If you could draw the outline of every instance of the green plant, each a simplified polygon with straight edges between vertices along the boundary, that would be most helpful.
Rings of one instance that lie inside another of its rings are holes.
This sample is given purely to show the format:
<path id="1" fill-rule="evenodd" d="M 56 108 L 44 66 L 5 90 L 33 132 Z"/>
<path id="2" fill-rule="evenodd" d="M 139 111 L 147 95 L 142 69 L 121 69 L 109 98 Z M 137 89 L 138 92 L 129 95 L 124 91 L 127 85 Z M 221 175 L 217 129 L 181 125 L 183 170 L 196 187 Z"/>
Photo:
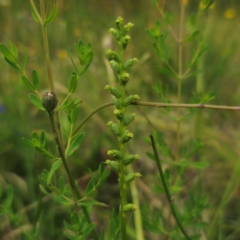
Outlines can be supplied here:
<path id="1" fill-rule="evenodd" d="M 30 90 L 29 99 L 43 114 L 48 116 L 52 134 L 45 130 L 33 131 L 31 139 L 23 137 L 23 143 L 47 158 L 51 165 L 48 169 L 44 169 L 39 176 L 41 194 L 38 200 L 32 204 L 37 207 L 32 225 L 24 225 L 21 215 L 14 211 L 13 198 L 14 194 L 13 187 L 8 187 L 5 194 L 1 187 L 0 196 L 4 200 L 1 204 L 1 215 L 6 217 L 4 224 L 21 230 L 26 239 L 36 239 L 41 238 L 40 224 L 44 214 L 43 203 L 52 199 L 58 203 L 58 208 L 65 209 L 63 218 L 64 226 L 64 236 L 69 239 L 139 239 L 155 239 L 151 232 L 164 239 L 198 239 L 206 234 L 210 240 L 215 237 L 216 221 L 226 204 L 229 196 L 233 191 L 239 170 L 239 165 L 235 170 L 224 193 L 208 231 L 208 225 L 202 218 L 203 212 L 208 206 L 207 195 L 202 189 L 200 180 L 191 184 L 188 176 L 192 174 L 200 174 L 202 169 L 206 168 L 208 164 L 200 159 L 201 154 L 200 150 L 204 147 L 196 130 L 195 138 L 189 139 L 183 138 L 182 129 L 183 123 L 191 118 L 196 117 L 195 129 L 201 127 L 198 120 L 201 116 L 199 109 L 233 110 L 238 111 L 239 107 L 213 105 L 205 104 L 213 99 L 213 94 L 204 92 L 203 85 L 203 79 L 199 77 L 199 61 L 206 48 L 198 38 L 201 34 L 196 21 L 213 2 L 209 0 L 201 1 L 203 7 L 199 9 L 197 14 L 189 17 L 190 28 L 185 36 L 184 31 L 184 11 L 186 1 L 180 1 L 180 12 L 179 33 L 178 37 L 172 27 L 173 15 L 165 12 L 164 3 L 160 5 L 157 1 L 151 1 L 164 20 L 168 31 L 164 31 L 161 24 L 157 22 L 154 28 L 146 30 L 148 34 L 154 42 L 153 46 L 162 64 L 158 68 L 159 72 L 168 79 L 177 81 L 177 103 L 171 103 L 168 90 L 164 91 L 163 83 L 158 82 L 154 88 L 161 102 L 142 102 L 137 94 L 129 95 L 126 90 L 130 77 L 130 70 L 139 61 L 135 58 L 125 59 L 125 52 L 130 42 L 129 30 L 134 25 L 130 23 L 124 25 L 122 17 L 118 17 L 116 21 L 116 28 L 111 28 L 109 31 L 118 43 L 119 51 L 108 50 L 106 55 L 120 87 L 106 85 L 104 89 L 112 95 L 112 101 L 99 106 L 79 122 L 78 117 L 81 107 L 81 100 L 75 95 L 79 80 L 87 71 L 93 60 L 93 51 L 90 43 L 86 46 L 81 39 L 75 46 L 80 68 L 75 62 L 75 57 L 69 54 L 74 71 L 70 75 L 67 94 L 63 97 L 55 89 L 55 83 L 52 71 L 46 27 L 55 19 L 58 13 L 58 1 L 48 1 L 46 8 L 44 0 L 40 0 L 39 12 L 34 1 L 30 0 L 34 20 L 41 25 L 42 30 L 49 91 L 41 94 L 39 75 L 36 70 L 32 71 L 31 78 L 26 69 L 28 56 L 28 52 L 25 48 L 22 65 L 18 59 L 18 50 L 14 44 L 10 43 L 9 47 L 1 43 L 0 49 L 6 61 L 20 73 L 24 85 Z M 156 182 L 150 187 L 161 200 L 166 201 L 161 196 L 166 196 L 169 208 L 162 207 L 157 211 L 146 204 L 141 206 L 135 179 L 144 175 L 134 171 L 131 163 L 139 159 L 138 154 L 128 154 L 134 151 L 130 144 L 136 140 L 128 129 L 130 122 L 133 129 L 137 125 L 134 120 L 136 115 L 127 111 L 132 107 L 136 108 L 143 106 L 160 108 L 161 117 L 173 120 L 176 125 L 175 143 L 169 143 L 165 137 L 165 133 L 159 131 L 145 114 L 142 115 L 155 130 L 150 136 L 151 140 L 145 138 L 146 142 L 152 145 L 153 152 L 147 152 L 148 157 L 157 165 L 159 176 Z M 73 155 L 82 145 L 86 135 L 83 131 L 84 124 L 98 111 L 114 105 L 114 114 L 118 122 L 109 121 L 107 124 L 117 139 L 118 148 L 106 151 L 110 158 L 98 166 L 96 171 L 89 170 L 89 179 L 83 194 L 74 177 L 69 164 Z M 119 210 L 113 209 L 110 217 L 109 224 L 100 224 L 91 217 L 102 207 L 108 207 L 111 203 L 104 203 L 97 200 L 97 190 L 104 186 L 110 174 L 109 168 L 114 170 L 117 174 L 120 195 Z M 196 78 L 196 94 L 187 104 L 183 104 L 182 90 L 184 81 L 190 78 Z M 192 44 L 193 53 L 189 60 L 184 57 L 183 44 Z M 172 55 L 175 49 L 170 45 L 171 41 L 175 42 L 178 53 L 178 59 L 176 64 Z M 136 230 L 136 237 L 134 232 L 131 219 L 134 214 Z M 67 125 L 64 121 L 64 115 L 67 116 Z M 187 111 L 180 111 L 181 107 Z"/>

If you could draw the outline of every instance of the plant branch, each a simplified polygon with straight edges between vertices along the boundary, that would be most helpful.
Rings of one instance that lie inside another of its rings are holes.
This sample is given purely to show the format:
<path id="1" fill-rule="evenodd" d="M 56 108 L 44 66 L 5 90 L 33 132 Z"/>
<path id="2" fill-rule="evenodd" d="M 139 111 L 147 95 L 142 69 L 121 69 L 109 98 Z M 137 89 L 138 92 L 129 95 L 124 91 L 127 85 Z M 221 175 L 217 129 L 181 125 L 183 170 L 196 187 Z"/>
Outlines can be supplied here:
<path id="1" fill-rule="evenodd" d="M 52 131 L 53 131 L 55 140 L 58 147 L 58 150 L 64 166 L 65 170 L 67 174 L 68 178 L 71 188 L 74 193 L 77 200 L 79 200 L 81 199 L 81 195 L 77 188 L 76 183 L 75 183 L 68 166 L 67 161 L 65 154 L 64 148 L 62 147 L 61 142 L 57 133 L 56 126 L 55 128 L 54 114 L 53 112 L 49 112 L 49 118 L 51 123 Z M 88 212 L 86 207 L 85 206 L 81 206 L 84 214 L 88 223 L 92 223 Z M 98 240 L 98 236 L 96 232 L 96 231 L 93 232 L 94 238 L 96 240 Z"/>
<path id="2" fill-rule="evenodd" d="M 175 210 L 175 209 L 172 198 L 170 193 L 166 182 L 164 176 L 159 157 L 157 151 L 157 150 L 153 136 L 150 133 L 150 137 L 154 154 L 156 161 L 159 173 L 161 178 L 165 193 L 166 193 L 167 199 L 171 210 L 177 224 L 182 233 L 185 237 L 187 240 L 191 240 L 191 239 L 187 234 L 180 221 Z"/>

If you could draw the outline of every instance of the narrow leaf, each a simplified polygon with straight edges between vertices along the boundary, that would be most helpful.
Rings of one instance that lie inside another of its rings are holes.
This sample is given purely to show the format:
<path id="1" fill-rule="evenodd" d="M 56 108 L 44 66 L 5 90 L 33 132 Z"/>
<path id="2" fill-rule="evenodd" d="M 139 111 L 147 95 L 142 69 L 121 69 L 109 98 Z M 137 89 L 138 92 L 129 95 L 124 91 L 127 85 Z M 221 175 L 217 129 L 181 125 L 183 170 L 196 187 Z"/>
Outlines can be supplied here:
<path id="1" fill-rule="evenodd" d="M 47 185 L 49 185 L 56 170 L 61 166 L 62 162 L 62 160 L 60 159 L 55 162 L 53 164 L 49 173 L 47 180 Z"/>
<path id="2" fill-rule="evenodd" d="M 53 11 L 51 13 L 44 22 L 44 26 L 45 25 L 51 22 L 57 17 L 58 13 L 58 4 L 56 0 L 54 4 Z"/>
<path id="3" fill-rule="evenodd" d="M 162 73 L 169 77 L 178 78 L 178 77 L 172 70 L 162 67 L 158 67 L 158 70 Z"/>
<path id="4" fill-rule="evenodd" d="M 26 78 L 28 77 L 22 76 L 22 80 L 25 85 L 28 89 L 32 91 L 36 91 L 35 87 L 33 85 L 29 80 L 29 79 Z"/>
<path id="5" fill-rule="evenodd" d="M 71 143 L 67 153 L 67 156 L 69 156 L 73 154 L 81 145 L 84 140 L 85 137 L 85 133 L 83 132 L 80 134 L 75 138 L 73 140 Z"/>
<path id="6" fill-rule="evenodd" d="M 30 93 L 29 96 L 29 98 L 33 105 L 39 109 L 45 111 L 44 107 L 42 106 L 42 102 L 38 96 L 34 94 Z"/>
<path id="7" fill-rule="evenodd" d="M 6 46 L 7 45 L 5 45 L 1 43 L 0 46 L 0 50 L 4 56 L 9 62 L 16 63 L 17 59 L 16 58 L 13 54 Z"/>
<path id="8" fill-rule="evenodd" d="M 33 85 L 36 91 L 38 89 L 39 83 L 38 75 L 35 69 L 34 71 L 33 69 L 32 73 L 32 77 Z"/>
<path id="9" fill-rule="evenodd" d="M 26 47 L 24 50 L 24 57 L 23 70 L 25 72 L 27 62 L 28 58 L 28 50 Z"/>
<path id="10" fill-rule="evenodd" d="M 77 87 L 77 74 L 74 72 L 73 72 L 71 77 L 68 89 L 69 93 L 74 93 Z"/>
<path id="11" fill-rule="evenodd" d="M 28 139 L 24 137 L 22 137 L 22 139 L 25 145 L 26 145 L 32 148 L 35 148 L 35 145 L 32 143 L 33 142 Z"/>

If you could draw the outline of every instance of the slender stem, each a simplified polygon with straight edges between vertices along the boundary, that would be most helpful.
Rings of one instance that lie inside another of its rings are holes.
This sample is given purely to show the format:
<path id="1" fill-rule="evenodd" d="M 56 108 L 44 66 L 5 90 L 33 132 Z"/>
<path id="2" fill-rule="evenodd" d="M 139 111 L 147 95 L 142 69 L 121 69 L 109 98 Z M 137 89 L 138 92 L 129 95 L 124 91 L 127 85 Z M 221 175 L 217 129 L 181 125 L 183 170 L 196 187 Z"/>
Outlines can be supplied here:
<path id="1" fill-rule="evenodd" d="M 137 208 L 134 212 L 134 218 L 136 231 L 136 239 L 139 240 L 144 240 L 144 235 L 143 231 L 142 222 L 141 211 L 138 209 Z M 130 184 L 131 193 L 132 199 L 133 204 L 137 206 L 140 206 L 139 199 L 138 189 L 137 186 L 136 181 L 132 181 Z M 134 172 L 131 163 L 127 168 L 129 173 L 133 173 Z"/>
<path id="2" fill-rule="evenodd" d="M 58 147 L 58 150 L 61 158 L 63 162 L 64 167 L 67 174 L 70 185 L 71 188 L 74 193 L 77 200 L 79 200 L 81 199 L 81 195 L 77 188 L 76 184 L 72 176 L 68 166 L 67 161 L 65 154 L 64 148 L 62 146 L 55 126 L 56 126 L 54 119 L 54 114 L 53 112 L 49 112 L 49 118 L 51 123 L 52 131 L 53 131 L 55 140 Z M 88 212 L 86 207 L 85 206 L 81 206 L 84 214 L 88 223 L 92 223 Z M 96 232 L 97 231 L 93 231 L 94 239 L 97 240 L 98 240 L 98 236 Z"/>
<path id="3" fill-rule="evenodd" d="M 48 76 L 49 84 L 52 93 L 53 92 L 54 94 L 54 86 L 52 72 L 50 62 L 49 48 L 48 41 L 46 26 L 44 23 L 44 21 L 46 17 L 45 15 L 44 0 L 40 0 L 40 9 L 42 20 L 42 25 L 41 23 L 42 29 L 43 41 L 44 45 L 44 49 L 46 61 L 47 67 Z"/>
<path id="4" fill-rule="evenodd" d="M 178 46 L 178 103 L 182 102 L 181 101 L 181 95 L 182 81 L 183 75 L 182 77 L 183 67 L 183 29 L 184 11 L 184 7 L 183 0 L 180 0 L 180 16 L 179 27 Z M 176 161 L 180 160 L 179 159 L 179 153 L 180 135 L 180 129 L 181 125 L 180 114 L 180 109 L 178 109 L 177 112 L 177 123 L 176 142 Z"/>
<path id="5" fill-rule="evenodd" d="M 175 210 L 175 207 L 170 193 L 166 182 L 165 181 L 164 175 L 163 172 L 161 165 L 161 163 L 158 154 L 155 142 L 153 137 L 150 133 L 150 137 L 154 154 L 156 161 L 158 169 L 162 182 L 164 190 L 166 194 L 169 205 L 176 222 L 183 235 L 184 235 L 187 240 L 191 240 L 191 239 L 187 234 L 181 223 Z"/>
<path id="6" fill-rule="evenodd" d="M 197 108 L 204 109 L 223 110 L 236 111 L 240 111 L 240 106 L 234 106 L 214 105 L 198 103 L 196 104 L 174 103 L 163 103 L 153 102 L 137 101 L 137 102 L 130 104 L 133 105 L 140 106 L 144 106 L 160 108 L 165 108 L 169 107 L 174 108 Z M 72 138 L 76 137 L 77 134 L 88 120 L 96 113 L 101 110 L 107 107 L 112 106 L 115 104 L 111 102 L 108 102 L 96 108 L 85 117 L 80 123 L 73 133 L 73 137 Z"/>
<path id="7" fill-rule="evenodd" d="M 31 5 L 37 17 L 41 24 L 43 23 L 42 17 L 40 15 L 33 1 L 34 0 L 30 0 Z"/>
<path id="8" fill-rule="evenodd" d="M 121 159 L 119 162 L 120 172 L 119 170 L 120 189 L 121 205 L 120 212 L 120 216 L 122 240 L 126 240 L 127 239 L 126 232 L 126 214 L 123 210 L 123 209 L 127 202 L 126 201 L 126 186 L 127 188 L 125 181 L 126 171 L 126 167 Z M 124 159 L 125 153 L 125 145 L 121 140 L 121 136 L 123 136 L 126 129 L 125 124 L 124 126 L 123 120 L 120 120 L 120 138 L 118 138 L 119 146 L 122 157 L 122 159 Z M 125 114 L 125 107 L 123 106 L 123 102 L 125 98 L 125 85 L 121 84 L 120 87 L 121 98 L 119 99 L 120 105 L 120 109 L 122 113 L 123 117 Z M 124 51 L 122 41 L 119 43 L 120 49 L 120 75 L 122 75 L 124 70 L 123 63 L 124 65 Z"/>

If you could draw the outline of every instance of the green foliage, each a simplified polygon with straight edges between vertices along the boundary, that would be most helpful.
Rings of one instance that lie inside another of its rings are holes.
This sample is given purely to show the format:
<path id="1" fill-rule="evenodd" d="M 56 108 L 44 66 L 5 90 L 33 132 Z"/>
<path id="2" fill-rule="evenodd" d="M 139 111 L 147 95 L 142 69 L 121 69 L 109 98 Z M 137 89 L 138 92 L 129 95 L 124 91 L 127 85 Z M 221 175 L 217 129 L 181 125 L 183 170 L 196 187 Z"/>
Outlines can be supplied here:
<path id="1" fill-rule="evenodd" d="M 226 214 L 230 215 L 234 211 L 233 217 L 237 215 L 237 208 L 229 208 L 228 201 L 237 201 L 233 198 L 239 173 L 239 164 L 233 164 L 232 159 L 237 159 L 238 147 L 230 143 L 229 136 L 235 139 L 236 124 L 225 111 L 221 113 L 208 113 L 207 108 L 222 110 L 240 110 L 236 107 L 209 105 L 210 101 L 226 101 L 229 106 L 236 93 L 231 91 L 230 97 L 226 94 L 232 84 L 237 91 L 237 84 L 229 83 L 226 88 L 215 85 L 217 68 L 224 69 L 219 74 L 221 81 L 232 72 L 237 75 L 235 70 L 225 63 L 218 65 L 215 51 L 225 59 L 230 56 L 224 49 L 219 50 L 213 45 L 223 39 L 226 48 L 232 45 L 225 36 L 221 38 L 218 34 L 209 34 L 207 18 L 204 12 L 212 6 L 213 0 L 202 0 L 197 3 L 186 1 L 180 1 L 180 12 L 166 1 L 149 1 L 148 5 L 155 8 L 160 17 L 153 14 L 144 21 L 150 28 L 146 30 L 152 44 L 142 36 L 144 26 L 139 19 L 131 33 L 132 23 L 125 24 L 121 16 L 116 19 L 114 28 L 108 29 L 120 48 L 106 50 L 106 57 L 115 75 L 99 66 L 103 56 L 96 55 L 101 47 L 101 26 L 110 25 L 102 20 L 92 22 L 86 15 L 76 28 L 71 20 L 65 22 L 64 13 L 71 5 L 59 7 L 58 1 L 30 0 L 32 17 L 42 28 L 44 48 L 38 46 L 35 35 L 27 39 L 30 48 L 24 48 L 17 40 L 6 45 L 0 42 L 0 51 L 6 62 L 20 74 L 19 80 L 5 68 L 2 75 L 3 89 L 1 101 L 6 102 L 14 98 L 14 106 L 3 108 L 0 101 L 0 119 L 2 125 L 2 147 L 0 151 L 2 159 L 7 158 L 7 162 L 1 161 L 0 190 L 0 236 L 5 238 L 24 239 L 92 239 L 96 240 L 135 239 L 169 239 L 173 240 L 188 239 L 224 239 L 237 233 L 238 229 L 226 220 Z M 75 34 L 74 38 L 80 34 L 82 38 L 91 37 L 93 42 L 87 44 L 80 40 L 75 45 L 76 55 L 69 55 L 72 64 L 70 68 L 64 58 L 58 56 L 59 51 L 68 52 L 60 46 L 66 39 L 71 46 L 71 33 Z M 106 110 L 92 121 L 88 121 L 96 112 L 110 106 L 114 106 L 113 115 L 115 119 L 107 123 L 110 131 L 102 123 L 102 119 L 106 120 L 112 110 Z M 155 149 L 151 153 L 147 144 L 154 144 L 146 137 L 142 143 L 142 136 L 149 134 L 149 129 L 154 129 L 152 136 L 155 141 Z M 141 19 L 145 19 L 147 13 L 141 11 L 143 3 L 139 3 L 134 9 L 131 19 L 142 12 Z M 22 84 L 26 87 L 30 101 L 33 107 L 22 101 Z M 28 32 L 19 24 L 20 30 L 10 35 L 19 39 Z M 111 96 L 112 102 L 101 105 L 108 97 L 100 92 L 104 85 Z M 221 160 L 225 164 L 223 168 L 224 177 L 215 175 Z M 32 119 L 34 131 L 29 139 L 26 136 Z M 81 6 L 80 13 L 78 7 L 69 15 L 82 14 L 86 6 Z M 16 143 L 19 133 L 27 150 L 22 145 L 18 148 Z M 40 55 L 36 58 L 34 53 L 39 53 L 39 49 L 44 49 L 45 64 Z M 145 156 L 140 160 L 138 154 L 128 152 L 145 152 L 150 161 Z M 56 23 L 61 30 L 56 34 L 54 22 L 59 13 L 59 19 Z M 18 18 L 20 23 L 25 14 L 20 13 L 11 15 Z M 142 56 L 138 59 L 130 56 L 137 50 Z M 106 151 L 109 159 L 104 161 L 106 144 L 111 150 Z M 137 94 L 128 93 L 134 91 L 140 91 L 142 102 Z M 160 102 L 154 102 L 153 89 Z M 233 57 L 232 65 L 236 67 L 237 57 Z M 211 20 L 217 17 L 209 12 L 208 16 Z M 46 63 L 47 75 L 41 70 Z M 218 99 L 217 90 L 224 94 Z M 13 3 L 9 9 L 17 7 L 17 3 Z M 98 11 L 96 3 L 90 7 Z M 234 126 L 234 132 L 228 129 L 230 125 Z M 204 220 L 206 210 L 210 217 Z M 153 106 L 156 110 L 150 111 L 146 109 Z M 233 174 L 229 173 L 229 168 L 234 168 Z M 33 59 L 40 59 L 36 66 Z M 12 155 L 5 155 L 9 148 Z M 56 42 L 48 42 L 48 36 Z M 94 65 L 88 72 L 94 57 Z M 218 25 L 225 28 L 219 19 Z M 10 172 L 13 166 L 17 173 Z M 152 51 L 151 58 L 145 57 Z M 42 90 L 46 91 L 41 100 Z M 3 36 L 3 42 L 7 38 L 7 34 Z M 237 53 L 237 47 L 233 47 L 233 51 Z M 119 146 L 114 146 L 114 138 Z M 155 17 L 159 20 L 152 24 Z M 49 117 L 48 125 L 44 120 Z M 149 106 L 142 110 L 140 106 Z M 217 193 L 220 184 L 222 190 Z M 101 104 L 91 111 L 96 104 Z M 222 122 L 227 118 L 229 123 Z M 109 211 L 111 207 L 118 209 Z M 50 29 L 47 35 L 47 25 Z M 116 82 L 110 76 L 115 76 Z M 127 19 L 127 12 L 123 12 Z M 98 19 L 97 15 L 91 19 Z M 6 77 L 10 84 L 6 84 Z M 14 121 L 18 123 L 12 127 Z M 237 216 L 235 222 L 240 221 Z"/>

